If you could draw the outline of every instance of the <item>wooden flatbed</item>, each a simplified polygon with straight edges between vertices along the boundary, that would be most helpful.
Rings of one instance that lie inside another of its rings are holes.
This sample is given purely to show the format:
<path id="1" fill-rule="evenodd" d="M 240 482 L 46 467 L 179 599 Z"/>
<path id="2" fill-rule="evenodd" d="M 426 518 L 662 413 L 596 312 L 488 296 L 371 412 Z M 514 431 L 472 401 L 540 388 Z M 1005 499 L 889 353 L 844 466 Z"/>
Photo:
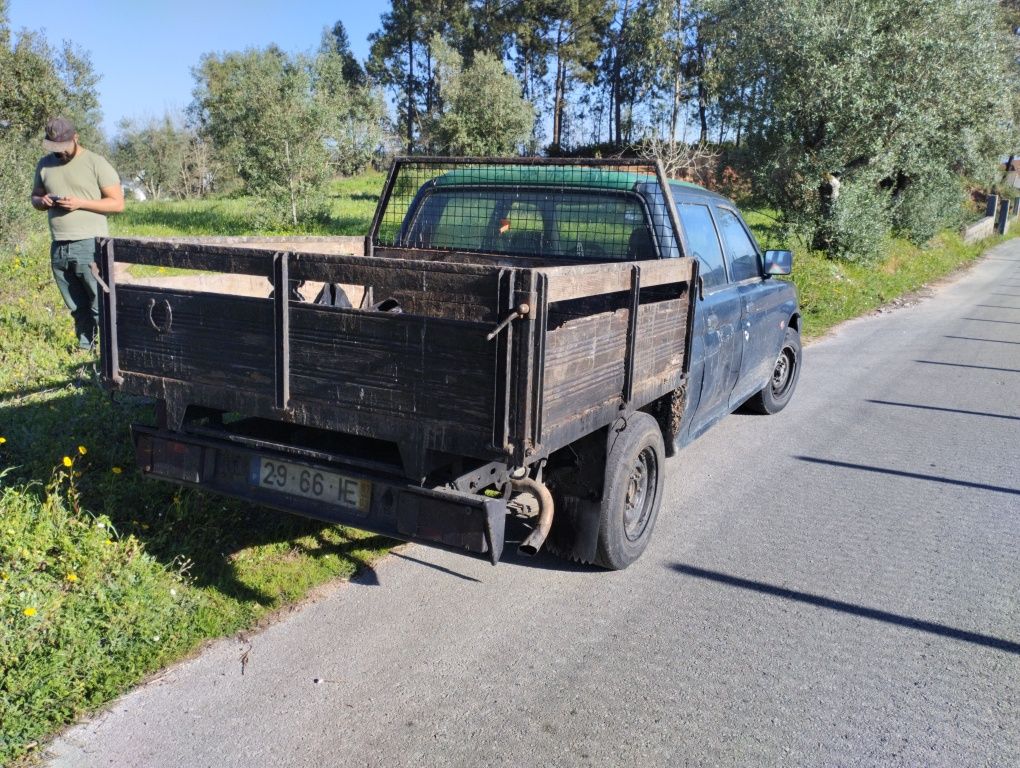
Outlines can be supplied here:
<path id="1" fill-rule="evenodd" d="M 99 273 L 105 287 L 101 308 L 103 378 L 113 391 L 153 397 L 159 402 L 157 425 L 135 428 L 139 464 L 146 473 L 401 537 L 497 555 L 502 546 L 502 521 L 515 477 L 537 476 L 551 456 L 588 435 L 682 391 L 690 353 L 697 265 L 690 257 L 611 262 L 387 246 L 368 240 L 364 255 L 351 254 L 327 240 L 196 240 L 107 239 L 97 242 Z M 257 478 L 268 457 L 296 459 L 335 483 L 361 477 L 375 489 L 358 514 L 286 485 L 288 495 L 276 494 Z M 116 276 L 126 263 L 263 278 L 271 292 L 264 297 L 117 282 Z M 350 286 L 367 297 L 361 306 L 345 308 L 301 300 L 295 288 L 306 282 Z M 451 523 L 436 494 L 465 505 L 465 524 Z M 668 434 L 668 406 L 658 417 Z"/>

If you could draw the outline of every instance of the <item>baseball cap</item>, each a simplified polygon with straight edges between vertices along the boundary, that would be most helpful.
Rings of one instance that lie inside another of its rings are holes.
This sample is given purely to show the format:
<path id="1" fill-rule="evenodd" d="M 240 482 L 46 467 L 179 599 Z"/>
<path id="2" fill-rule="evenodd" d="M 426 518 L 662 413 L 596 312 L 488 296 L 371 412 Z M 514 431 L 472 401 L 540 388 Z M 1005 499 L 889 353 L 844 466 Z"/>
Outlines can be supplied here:
<path id="1" fill-rule="evenodd" d="M 69 152 L 73 147 L 73 141 L 76 131 L 72 122 L 62 117 L 57 117 L 50 120 L 46 125 L 43 143 L 44 148 L 51 152 Z"/>

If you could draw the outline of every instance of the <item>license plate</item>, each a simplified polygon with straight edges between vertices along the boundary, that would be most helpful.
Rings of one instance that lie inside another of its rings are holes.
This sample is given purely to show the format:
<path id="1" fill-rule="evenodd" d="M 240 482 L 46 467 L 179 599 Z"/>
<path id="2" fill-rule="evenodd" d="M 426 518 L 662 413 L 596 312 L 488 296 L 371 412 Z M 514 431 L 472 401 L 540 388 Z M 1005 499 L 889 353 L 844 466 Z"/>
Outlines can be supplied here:
<path id="1" fill-rule="evenodd" d="M 252 459 L 251 472 L 251 483 L 258 487 L 356 509 L 363 513 L 368 513 L 371 496 L 371 485 L 369 481 L 353 478 L 334 472 L 262 457 Z"/>

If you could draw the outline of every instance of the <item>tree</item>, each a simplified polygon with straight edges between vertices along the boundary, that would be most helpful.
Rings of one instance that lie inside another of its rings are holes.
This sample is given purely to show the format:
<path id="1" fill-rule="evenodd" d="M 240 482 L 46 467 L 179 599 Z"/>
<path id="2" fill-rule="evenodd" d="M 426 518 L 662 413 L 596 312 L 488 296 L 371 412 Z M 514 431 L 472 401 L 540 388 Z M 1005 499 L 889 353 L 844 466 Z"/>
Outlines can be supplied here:
<path id="1" fill-rule="evenodd" d="M 1017 85 L 1007 31 L 994 5 L 982 0 L 906 3 L 895 0 L 764 0 L 754 3 L 718 0 L 711 7 L 717 17 L 711 30 L 722 101 L 742 110 L 746 144 L 764 196 L 791 220 L 815 232 L 816 241 L 833 253 L 853 258 L 867 257 L 869 249 L 861 244 L 877 240 L 863 234 L 866 227 L 886 229 L 905 199 L 932 187 L 926 181 L 945 172 L 971 172 L 1001 150 L 1004 130 L 1009 124 Z M 830 179 L 834 173 L 841 177 L 842 194 L 835 200 Z"/>
<path id="2" fill-rule="evenodd" d="M 342 78 L 347 85 L 357 87 L 367 85 L 367 75 L 352 51 L 347 33 L 342 21 L 338 20 L 324 38 L 320 53 L 334 53 L 339 59 Z"/>
<path id="3" fill-rule="evenodd" d="M 194 95 L 193 113 L 203 135 L 211 141 L 218 155 L 232 165 L 249 192 L 281 205 L 291 223 L 296 225 L 300 214 L 310 213 L 318 193 L 330 174 L 330 160 L 326 142 L 329 137 L 329 122 L 322 103 L 313 98 L 311 64 L 305 57 L 290 57 L 274 45 L 267 49 L 205 55 L 194 72 L 197 83 Z"/>
<path id="4" fill-rule="evenodd" d="M 100 117 L 95 87 L 98 80 L 87 56 L 68 44 L 58 53 L 37 33 L 23 32 L 16 36 L 9 29 L 6 0 L 0 0 L 0 169 L 0 248 L 17 247 L 30 229 L 33 219 L 41 221 L 29 207 L 33 167 L 43 151 L 39 142 L 46 120 L 61 113 L 73 119 L 83 139 L 95 145 L 103 140 L 98 125 Z"/>
<path id="5" fill-rule="evenodd" d="M 150 199 L 159 199 L 167 197 L 182 198 L 201 195 L 208 191 L 210 171 L 207 145 L 195 131 L 185 126 L 180 117 L 167 113 L 160 119 L 152 119 L 140 125 L 127 118 L 119 123 L 119 132 L 114 142 L 112 160 L 124 179 L 140 184 Z"/>
<path id="6" fill-rule="evenodd" d="M 546 36 L 547 45 L 553 62 L 552 105 L 552 128 L 551 145 L 557 151 L 563 143 L 564 120 L 569 92 L 575 83 L 591 84 L 594 80 L 596 71 L 596 62 L 603 37 L 612 17 L 611 0 L 566 0 L 566 2 L 554 2 L 540 8 L 540 16 L 547 22 L 543 32 Z"/>
<path id="7" fill-rule="evenodd" d="M 458 51 L 465 50 L 471 35 L 470 12 L 467 0 L 392 0 L 391 11 L 381 16 L 381 29 L 369 35 L 371 49 L 366 68 L 373 82 L 393 92 L 397 102 L 399 131 L 405 136 L 405 149 L 409 154 L 416 150 L 422 119 L 433 111 L 437 85 L 434 69 L 435 59 L 431 45 L 436 36 L 450 44 Z"/>
<path id="8" fill-rule="evenodd" d="M 320 50 L 312 63 L 312 86 L 315 100 L 325 121 L 324 130 L 326 148 L 335 172 L 344 175 L 350 175 L 365 169 L 384 142 L 385 105 L 380 94 L 368 85 L 366 76 L 347 48 L 335 44 L 338 26 L 342 29 L 339 21 L 332 31 L 325 32 Z"/>
<path id="9" fill-rule="evenodd" d="M 439 108 L 430 116 L 428 123 L 428 138 L 432 150 L 442 154 L 483 156 L 515 154 L 531 133 L 535 117 L 534 107 L 521 96 L 520 84 L 497 57 L 479 51 L 467 66 L 462 56 L 438 38 L 431 43 L 437 61 L 438 99 Z"/>
<path id="10" fill-rule="evenodd" d="M 672 3 L 665 0 L 619 0 L 616 4 L 615 16 L 606 36 L 607 44 L 600 63 L 601 79 L 606 86 L 610 109 L 610 141 L 620 147 L 633 141 L 635 124 L 634 112 L 638 105 L 650 102 L 660 83 L 660 73 L 666 69 L 665 44 L 671 18 Z"/>

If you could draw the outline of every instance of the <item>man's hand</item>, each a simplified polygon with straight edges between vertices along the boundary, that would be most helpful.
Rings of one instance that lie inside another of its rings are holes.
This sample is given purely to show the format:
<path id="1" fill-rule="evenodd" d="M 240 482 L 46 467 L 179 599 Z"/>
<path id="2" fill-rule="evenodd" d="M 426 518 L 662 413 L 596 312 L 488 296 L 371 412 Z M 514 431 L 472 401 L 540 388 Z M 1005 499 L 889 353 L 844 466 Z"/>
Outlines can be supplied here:
<path id="1" fill-rule="evenodd" d="M 67 196 L 61 197 L 53 203 L 53 207 L 67 211 L 84 210 L 105 215 L 122 212 L 124 205 L 123 194 L 120 186 L 114 186 L 101 188 L 102 197 L 98 200 L 93 200 Z"/>
<path id="2" fill-rule="evenodd" d="M 65 210 L 72 211 L 80 209 L 87 201 L 81 199 L 68 196 L 63 196 L 58 199 L 52 201 L 52 207 L 60 208 Z"/>
<path id="3" fill-rule="evenodd" d="M 41 194 L 33 194 L 31 200 L 32 206 L 38 210 L 47 210 L 56 206 L 57 203 L 49 194 L 43 193 Z"/>

